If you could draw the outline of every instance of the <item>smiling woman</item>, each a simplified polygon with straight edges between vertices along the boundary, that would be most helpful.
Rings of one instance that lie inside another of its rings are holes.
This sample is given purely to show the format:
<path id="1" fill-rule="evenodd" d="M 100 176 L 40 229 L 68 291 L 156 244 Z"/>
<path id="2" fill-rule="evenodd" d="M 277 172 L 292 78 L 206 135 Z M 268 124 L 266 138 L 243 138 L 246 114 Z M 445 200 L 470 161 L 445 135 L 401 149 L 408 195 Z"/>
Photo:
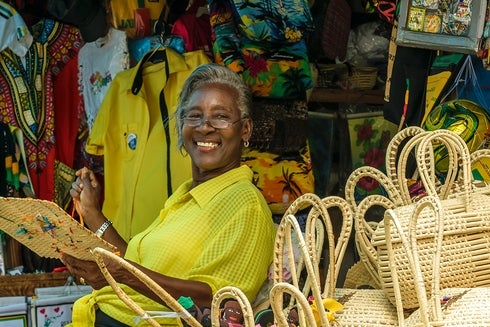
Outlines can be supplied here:
<path id="1" fill-rule="evenodd" d="M 118 247 L 125 259 L 138 267 L 176 299 L 182 296 L 191 297 L 198 306 L 210 306 L 213 294 L 223 287 L 230 285 L 241 289 L 251 302 L 266 279 L 268 268 L 272 260 L 275 231 L 270 210 L 262 194 L 252 183 L 253 174 L 249 167 L 240 164 L 241 152 L 249 140 L 252 132 L 252 121 L 250 117 L 250 92 L 238 75 L 224 67 L 216 64 L 207 64 L 197 67 L 184 84 L 176 111 L 179 147 L 192 158 L 192 178 L 181 185 L 166 202 L 157 219 L 143 232 L 134 236 L 127 244 L 120 238 L 113 226 L 108 226 L 102 237 Z M 73 311 L 73 326 L 87 326 L 87 321 L 92 321 L 94 326 L 127 326 L 133 324 L 135 316 L 132 310 L 124 305 L 106 281 L 95 262 L 83 261 L 64 255 L 64 261 L 74 275 L 82 278 L 96 290 L 92 293 L 76 302 Z M 117 263 L 107 260 L 106 267 L 128 296 L 146 311 L 168 311 L 154 293 L 140 281 L 135 279 Z M 105 219 L 93 193 L 98 184 L 90 172 L 84 172 L 73 185 L 71 193 L 79 203 L 78 208 L 88 226 L 100 226 Z M 180 326 L 176 317 L 157 320 L 166 326 Z"/>

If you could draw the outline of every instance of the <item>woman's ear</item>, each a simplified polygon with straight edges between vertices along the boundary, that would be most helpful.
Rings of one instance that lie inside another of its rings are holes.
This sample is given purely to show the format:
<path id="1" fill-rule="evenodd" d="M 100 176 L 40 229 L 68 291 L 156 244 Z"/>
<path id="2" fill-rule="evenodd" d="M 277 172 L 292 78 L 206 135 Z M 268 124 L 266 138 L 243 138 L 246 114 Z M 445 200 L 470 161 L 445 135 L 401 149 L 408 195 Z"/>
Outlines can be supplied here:
<path id="1" fill-rule="evenodd" d="M 242 139 L 244 142 L 248 142 L 250 139 L 252 134 L 253 126 L 253 121 L 250 119 L 244 119 L 244 123 L 242 129 Z"/>

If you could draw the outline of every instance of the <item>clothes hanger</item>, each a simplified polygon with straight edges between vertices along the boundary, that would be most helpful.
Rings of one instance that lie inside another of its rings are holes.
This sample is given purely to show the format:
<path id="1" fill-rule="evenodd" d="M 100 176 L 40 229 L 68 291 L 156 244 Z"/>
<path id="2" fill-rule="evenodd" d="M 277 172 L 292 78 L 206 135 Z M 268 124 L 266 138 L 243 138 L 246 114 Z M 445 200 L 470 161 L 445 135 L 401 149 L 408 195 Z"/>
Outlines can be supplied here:
<path id="1" fill-rule="evenodd" d="M 165 62 L 165 68 L 167 72 L 167 77 L 169 72 L 167 56 L 165 47 L 156 47 L 150 52 L 144 55 L 138 68 L 132 87 L 132 93 L 136 95 L 140 90 L 143 84 L 143 69 L 146 63 L 156 64 L 158 63 Z"/>

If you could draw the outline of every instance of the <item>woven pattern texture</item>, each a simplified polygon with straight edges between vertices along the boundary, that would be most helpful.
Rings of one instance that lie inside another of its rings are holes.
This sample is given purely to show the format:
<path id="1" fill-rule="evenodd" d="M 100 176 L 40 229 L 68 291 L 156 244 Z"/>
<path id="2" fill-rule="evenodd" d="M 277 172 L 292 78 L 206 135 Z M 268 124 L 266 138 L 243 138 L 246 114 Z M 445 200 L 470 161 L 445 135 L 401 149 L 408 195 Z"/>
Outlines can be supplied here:
<path id="1" fill-rule="evenodd" d="M 115 247 L 97 236 L 88 229 L 83 226 L 55 203 L 49 201 L 30 198 L 8 198 L 0 197 L 0 229 L 42 257 L 59 259 L 62 252 L 83 260 L 94 260 L 90 251 L 97 247 L 101 247 L 111 251 L 116 251 Z"/>

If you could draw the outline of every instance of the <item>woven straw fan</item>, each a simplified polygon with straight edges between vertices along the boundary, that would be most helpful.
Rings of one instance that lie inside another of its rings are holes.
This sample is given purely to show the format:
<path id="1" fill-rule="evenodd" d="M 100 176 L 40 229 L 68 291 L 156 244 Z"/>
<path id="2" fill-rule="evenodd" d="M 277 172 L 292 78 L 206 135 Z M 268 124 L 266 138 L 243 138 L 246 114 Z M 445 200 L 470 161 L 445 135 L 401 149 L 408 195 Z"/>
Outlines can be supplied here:
<path id="1" fill-rule="evenodd" d="M 399 321 L 401 326 L 475 326 L 490 326 L 490 288 L 485 287 L 471 288 L 449 288 L 441 289 L 441 258 L 440 254 L 443 248 L 444 226 L 446 220 L 445 211 L 441 202 L 437 197 L 428 196 L 417 202 L 410 220 L 408 237 L 402 232 L 403 228 L 394 210 L 388 210 L 385 217 L 384 223 L 387 234 L 388 257 L 390 262 L 391 271 L 393 278 L 393 284 Z M 403 298 L 399 282 L 397 265 L 392 244 L 391 227 L 397 229 L 410 264 L 409 267 L 413 277 L 419 309 L 405 319 L 403 308 Z M 423 211 L 428 209 L 432 212 L 435 222 L 433 230 L 424 232 L 431 232 L 434 237 L 434 243 L 435 253 L 432 258 L 432 273 L 429 279 L 431 285 L 428 297 L 425 285 L 427 276 L 424 276 L 420 262 L 418 238 L 418 219 Z"/>
<path id="2" fill-rule="evenodd" d="M 50 201 L 28 198 L 0 197 L 0 229 L 42 257 L 59 259 L 61 253 L 66 253 L 77 258 L 84 260 L 94 260 L 90 251 L 96 247 L 101 247 L 113 252 L 117 250 L 113 245 L 96 236 L 93 232 L 86 228 L 55 203 Z"/>

